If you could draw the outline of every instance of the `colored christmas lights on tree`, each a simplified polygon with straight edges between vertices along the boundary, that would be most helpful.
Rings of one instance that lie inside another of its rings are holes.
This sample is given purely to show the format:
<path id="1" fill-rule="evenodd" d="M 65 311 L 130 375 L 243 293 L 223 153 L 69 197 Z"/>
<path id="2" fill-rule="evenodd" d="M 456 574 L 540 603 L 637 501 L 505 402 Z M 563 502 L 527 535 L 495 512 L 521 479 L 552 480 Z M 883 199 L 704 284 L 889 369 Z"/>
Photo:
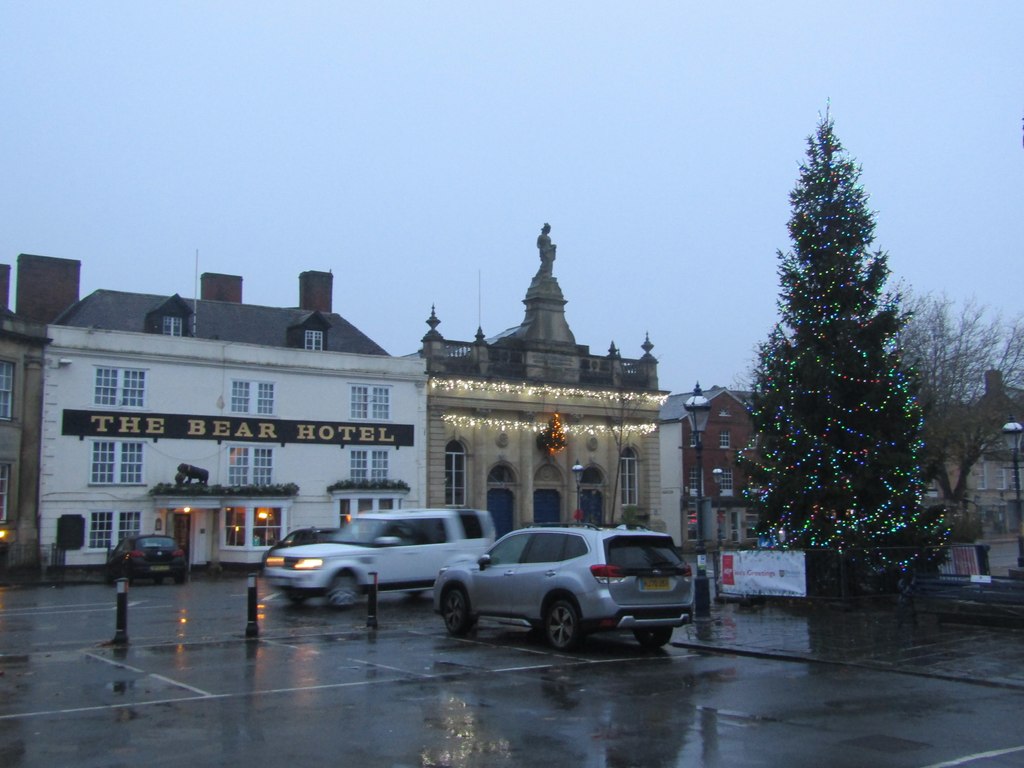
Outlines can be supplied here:
<path id="1" fill-rule="evenodd" d="M 808 141 L 807 158 L 790 198 L 792 212 L 789 227 L 793 248 L 780 256 L 780 323 L 760 347 L 752 400 L 752 418 L 760 439 L 758 459 L 744 461 L 754 489 L 749 499 L 759 509 L 763 531 L 785 531 L 790 546 L 852 548 L 868 553 L 874 562 L 890 562 L 888 547 L 934 539 L 934 526 L 922 514 L 923 485 L 920 466 L 922 415 L 916 399 L 916 378 L 902 364 L 895 340 L 904 323 L 897 297 L 883 292 L 889 272 L 886 253 L 870 250 L 874 237 L 874 215 L 867 207 L 868 197 L 859 183 L 860 168 L 848 157 L 833 132 L 833 121 L 826 115 Z"/>

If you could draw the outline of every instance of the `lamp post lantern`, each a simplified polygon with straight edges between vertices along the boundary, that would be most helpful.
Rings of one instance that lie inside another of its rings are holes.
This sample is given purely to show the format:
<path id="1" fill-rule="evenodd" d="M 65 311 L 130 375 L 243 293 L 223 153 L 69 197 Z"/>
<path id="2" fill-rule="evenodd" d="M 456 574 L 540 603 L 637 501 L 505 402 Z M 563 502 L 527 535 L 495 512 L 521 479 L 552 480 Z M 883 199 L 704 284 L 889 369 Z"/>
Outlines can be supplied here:
<path id="1" fill-rule="evenodd" d="M 583 514 L 581 500 L 581 481 L 584 468 L 577 459 L 571 470 L 575 478 L 576 490 L 576 509 L 574 515 L 575 520 L 580 523 L 583 519 Z"/>
<path id="2" fill-rule="evenodd" d="M 1018 567 L 1024 567 L 1024 510 L 1021 505 L 1021 492 L 1019 460 L 1024 426 L 1014 420 L 1011 414 L 1010 421 L 1003 426 L 1002 430 L 1007 446 L 1011 452 L 1015 494 L 1015 512 L 1018 529 Z"/>
<path id="3" fill-rule="evenodd" d="M 702 434 L 706 427 L 710 413 L 710 402 L 703 394 L 698 382 L 691 397 L 686 400 L 684 407 L 689 419 L 696 454 L 697 468 L 696 504 L 697 518 L 697 573 L 694 583 L 694 613 L 696 619 L 710 619 L 710 595 L 707 572 L 706 551 L 703 508 L 703 495 Z"/>

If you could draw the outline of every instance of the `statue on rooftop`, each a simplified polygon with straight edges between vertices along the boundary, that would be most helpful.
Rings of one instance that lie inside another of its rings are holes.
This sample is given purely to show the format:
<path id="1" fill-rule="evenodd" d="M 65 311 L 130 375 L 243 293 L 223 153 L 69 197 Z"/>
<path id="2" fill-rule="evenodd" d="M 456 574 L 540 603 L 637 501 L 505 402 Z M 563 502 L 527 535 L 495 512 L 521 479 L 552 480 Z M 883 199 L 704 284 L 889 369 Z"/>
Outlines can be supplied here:
<path id="1" fill-rule="evenodd" d="M 544 276 L 548 277 L 552 276 L 553 264 L 556 257 L 556 245 L 552 244 L 549 234 L 551 228 L 549 223 L 545 223 L 542 228 L 541 233 L 537 239 L 537 245 L 541 262 L 540 268 L 538 272 L 538 276 Z"/>

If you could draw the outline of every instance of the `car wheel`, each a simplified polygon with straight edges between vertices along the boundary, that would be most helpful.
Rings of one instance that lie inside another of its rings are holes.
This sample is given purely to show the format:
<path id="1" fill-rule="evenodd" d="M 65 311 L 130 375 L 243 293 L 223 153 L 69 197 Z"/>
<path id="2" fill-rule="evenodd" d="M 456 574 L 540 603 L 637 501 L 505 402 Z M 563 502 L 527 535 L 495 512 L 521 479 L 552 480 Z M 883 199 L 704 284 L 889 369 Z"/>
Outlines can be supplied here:
<path id="1" fill-rule="evenodd" d="M 179 574 L 174 576 L 174 582 L 177 584 L 183 584 L 185 581 L 185 574 Z"/>
<path id="2" fill-rule="evenodd" d="M 355 603 L 359 594 L 359 586 L 354 576 L 348 573 L 336 575 L 328 588 L 326 595 L 328 603 L 332 606 L 338 608 L 349 608 Z"/>
<path id="3" fill-rule="evenodd" d="M 544 634 L 548 644 L 557 650 L 571 651 L 579 648 L 582 644 L 584 637 L 580 622 L 579 612 L 573 603 L 566 599 L 556 599 L 547 609 L 544 619 Z"/>
<path id="4" fill-rule="evenodd" d="M 449 588 L 443 593 L 441 604 L 441 613 L 448 633 L 454 636 L 463 636 L 468 633 L 474 623 L 471 614 L 468 596 L 462 586 L 454 586 Z"/>
<path id="5" fill-rule="evenodd" d="M 644 628 L 632 630 L 638 643 L 643 647 L 647 649 L 655 649 L 660 648 L 667 644 L 671 638 L 673 631 L 673 627 L 657 627 L 653 628 Z"/>

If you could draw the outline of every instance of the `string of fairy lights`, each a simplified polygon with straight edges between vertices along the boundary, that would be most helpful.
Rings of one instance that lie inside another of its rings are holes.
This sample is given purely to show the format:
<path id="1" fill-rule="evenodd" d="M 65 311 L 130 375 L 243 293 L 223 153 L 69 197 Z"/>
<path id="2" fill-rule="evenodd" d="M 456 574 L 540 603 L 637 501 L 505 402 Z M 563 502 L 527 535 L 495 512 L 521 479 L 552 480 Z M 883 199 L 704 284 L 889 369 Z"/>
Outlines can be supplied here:
<path id="1" fill-rule="evenodd" d="M 463 379 L 432 378 L 430 382 L 431 389 L 440 392 L 495 395 L 505 398 L 516 398 L 524 402 L 540 401 L 537 405 L 556 403 L 562 405 L 574 399 L 582 404 L 597 404 L 603 407 L 626 406 L 636 409 L 659 409 L 668 397 L 664 394 L 621 390 L 601 390 L 549 385 Z M 485 428 L 508 433 L 522 432 L 539 434 L 550 426 L 547 419 L 537 421 L 533 420 L 446 413 L 440 417 L 443 422 L 465 430 Z M 585 437 L 606 435 L 611 433 L 638 436 L 649 435 L 659 428 L 656 422 L 633 422 L 615 426 L 592 423 L 566 423 L 560 423 L 566 434 Z"/>

